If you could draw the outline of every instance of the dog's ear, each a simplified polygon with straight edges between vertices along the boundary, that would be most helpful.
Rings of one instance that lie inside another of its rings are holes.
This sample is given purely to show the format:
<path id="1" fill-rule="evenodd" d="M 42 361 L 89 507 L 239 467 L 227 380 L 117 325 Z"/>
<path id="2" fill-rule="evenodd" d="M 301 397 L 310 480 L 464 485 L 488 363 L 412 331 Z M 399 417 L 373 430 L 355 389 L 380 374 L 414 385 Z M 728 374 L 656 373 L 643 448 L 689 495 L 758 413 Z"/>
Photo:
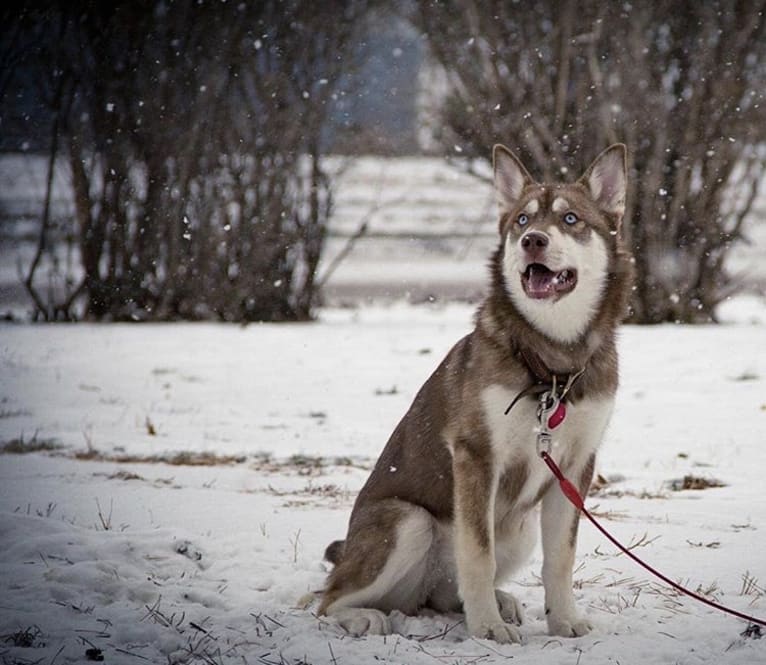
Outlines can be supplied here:
<path id="1" fill-rule="evenodd" d="M 518 201 L 525 186 L 534 182 L 520 160 L 507 148 L 500 144 L 496 144 L 493 149 L 493 161 L 495 194 L 501 216 L 512 212 L 516 209 Z"/>
<path id="2" fill-rule="evenodd" d="M 610 214 L 616 215 L 621 218 L 625 210 L 625 205 L 627 182 L 626 149 L 625 144 L 614 144 L 606 149 L 598 156 L 587 170 L 580 180 L 589 190 L 593 198 L 602 210 Z"/>

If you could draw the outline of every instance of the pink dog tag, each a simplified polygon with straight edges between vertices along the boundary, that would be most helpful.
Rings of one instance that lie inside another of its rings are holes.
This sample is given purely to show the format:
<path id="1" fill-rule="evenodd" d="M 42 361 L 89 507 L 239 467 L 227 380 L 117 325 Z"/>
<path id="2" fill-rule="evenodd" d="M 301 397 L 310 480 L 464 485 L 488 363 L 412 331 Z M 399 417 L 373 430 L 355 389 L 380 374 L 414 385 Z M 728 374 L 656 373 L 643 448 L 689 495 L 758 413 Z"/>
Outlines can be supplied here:
<path id="1" fill-rule="evenodd" d="M 564 420 L 566 416 L 566 405 L 562 400 L 558 405 L 555 411 L 551 415 L 548 420 L 548 427 L 552 430 L 559 426 Z"/>

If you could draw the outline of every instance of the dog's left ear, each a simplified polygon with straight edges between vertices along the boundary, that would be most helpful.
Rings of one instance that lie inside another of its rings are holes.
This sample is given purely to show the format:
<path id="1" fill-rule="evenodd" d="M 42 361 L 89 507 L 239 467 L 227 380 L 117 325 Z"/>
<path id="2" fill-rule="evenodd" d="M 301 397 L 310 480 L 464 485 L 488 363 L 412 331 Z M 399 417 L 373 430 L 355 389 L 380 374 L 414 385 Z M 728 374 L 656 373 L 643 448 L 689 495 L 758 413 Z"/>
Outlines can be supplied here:
<path id="1" fill-rule="evenodd" d="M 587 170 L 580 180 L 589 190 L 593 198 L 602 210 L 610 214 L 616 215 L 621 218 L 625 210 L 625 206 L 627 182 L 626 148 L 624 144 L 618 143 L 607 148 L 598 156 Z"/>

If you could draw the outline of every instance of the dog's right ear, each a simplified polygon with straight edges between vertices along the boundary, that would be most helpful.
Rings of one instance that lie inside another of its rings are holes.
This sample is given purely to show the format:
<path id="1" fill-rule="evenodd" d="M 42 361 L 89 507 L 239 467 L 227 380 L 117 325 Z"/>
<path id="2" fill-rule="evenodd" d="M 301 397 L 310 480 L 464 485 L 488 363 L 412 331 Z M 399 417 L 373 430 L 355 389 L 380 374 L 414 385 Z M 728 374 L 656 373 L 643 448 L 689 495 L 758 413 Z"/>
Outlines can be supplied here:
<path id="1" fill-rule="evenodd" d="M 616 216 L 619 222 L 624 214 L 627 184 L 627 150 L 625 144 L 617 143 L 607 148 L 598 156 L 587 170 L 580 180 L 590 191 L 593 198 L 602 210 Z"/>
<path id="2" fill-rule="evenodd" d="M 496 144 L 493 149 L 493 161 L 495 194 L 501 217 L 515 210 L 524 187 L 534 182 L 520 160 L 507 148 L 500 144 Z"/>

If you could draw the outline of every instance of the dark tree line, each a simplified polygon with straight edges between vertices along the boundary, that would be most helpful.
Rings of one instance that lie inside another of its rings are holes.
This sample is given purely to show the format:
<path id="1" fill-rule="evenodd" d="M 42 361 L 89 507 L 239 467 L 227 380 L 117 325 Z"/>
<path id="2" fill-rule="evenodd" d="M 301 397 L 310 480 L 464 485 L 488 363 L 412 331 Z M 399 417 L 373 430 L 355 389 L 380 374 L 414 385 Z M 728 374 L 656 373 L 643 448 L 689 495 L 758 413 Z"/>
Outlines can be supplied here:
<path id="1" fill-rule="evenodd" d="M 365 35 L 382 4 L 371 0 L 266 0 L 236 3 L 148 0 L 118 3 L 54 2 L 6 4 L 0 11 L 0 100 L 36 85 L 46 106 L 37 129 L 49 151 L 49 185 L 56 162 L 69 164 L 74 195 L 73 226 L 68 233 L 78 269 L 44 294 L 39 268 L 52 253 L 50 200 L 46 197 L 38 246 L 24 281 L 41 319 L 139 319 L 303 320 L 318 302 L 317 270 L 333 205 L 332 182 L 323 157 L 333 104 L 347 89 L 362 55 Z M 494 142 L 510 144 L 541 179 L 579 173 L 603 146 L 618 140 L 629 144 L 631 175 L 625 229 L 637 262 L 638 281 L 632 305 L 635 322 L 711 320 L 717 304 L 739 286 L 724 269 L 731 248 L 743 238 L 763 174 L 766 139 L 766 0 L 621 2 L 546 0 L 531 3 L 494 0 L 404 0 L 391 4 L 417 27 L 429 49 L 432 65 L 426 81 L 435 138 L 444 151 L 486 160 Z"/>
<path id="2" fill-rule="evenodd" d="M 424 33 L 444 91 L 433 106 L 436 138 L 450 153 L 457 144 L 467 156 L 486 157 L 493 142 L 505 142 L 518 151 L 541 179 L 579 173 L 596 152 L 613 141 L 625 141 L 629 149 L 632 170 L 625 221 L 628 237 L 637 261 L 638 281 L 632 304 L 634 321 L 646 322 L 711 320 L 716 305 L 738 286 L 725 272 L 724 262 L 733 244 L 743 239 L 744 226 L 763 176 L 766 133 L 766 1 L 695 1 L 619 2 L 556 0 L 522 3 L 498 0 L 422 0 L 413 8 L 412 19 Z"/>
<path id="3" fill-rule="evenodd" d="M 76 243 L 83 276 L 52 302 L 36 286 L 34 270 L 47 243 L 45 217 L 38 254 L 26 282 L 41 318 L 73 318 L 79 301 L 85 318 L 119 320 L 220 318 L 234 321 L 307 319 L 317 301 L 316 271 L 332 206 L 332 188 L 321 158 L 332 98 L 345 84 L 358 59 L 358 38 L 371 2 L 350 0 L 328 3 L 294 0 L 235 3 L 143 1 L 126 3 L 59 2 L 37 5 L 11 17 L 3 35 L 12 57 L 0 64 L 0 84 L 16 75 L 39 76 L 50 114 L 50 163 L 65 157 L 72 171 Z"/>

